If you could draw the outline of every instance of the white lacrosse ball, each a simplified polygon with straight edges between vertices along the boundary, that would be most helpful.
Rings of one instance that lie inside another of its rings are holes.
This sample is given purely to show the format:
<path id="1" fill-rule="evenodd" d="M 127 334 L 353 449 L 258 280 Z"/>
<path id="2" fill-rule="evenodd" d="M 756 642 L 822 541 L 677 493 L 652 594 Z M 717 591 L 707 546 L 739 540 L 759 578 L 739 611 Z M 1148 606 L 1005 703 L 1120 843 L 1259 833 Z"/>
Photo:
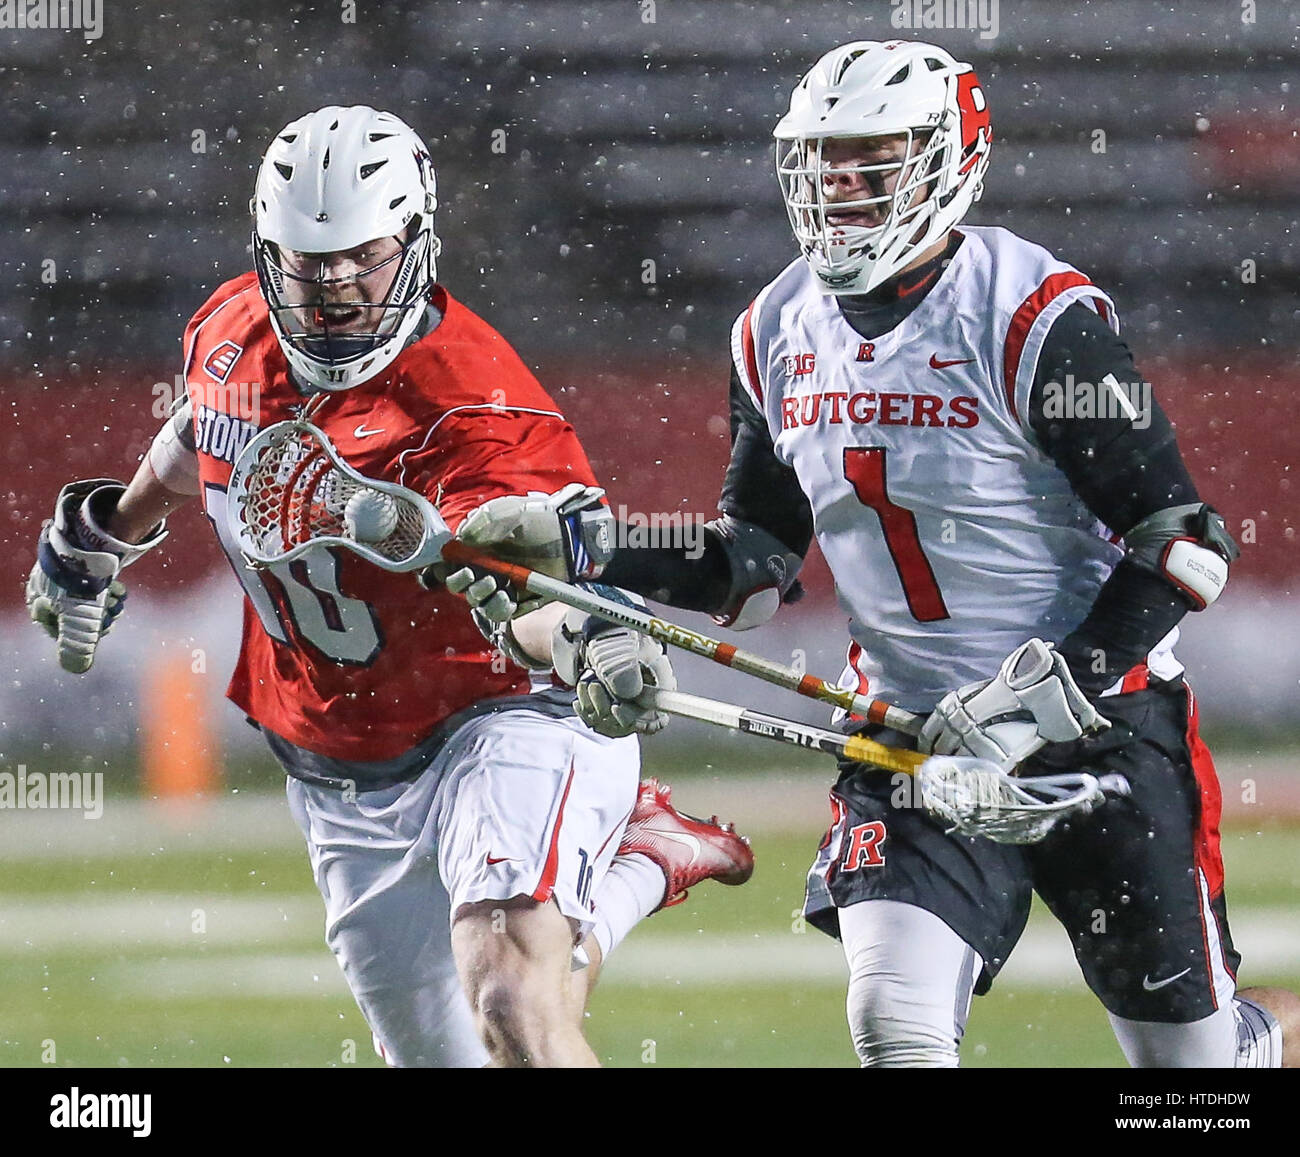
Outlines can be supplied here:
<path id="1" fill-rule="evenodd" d="M 387 537 L 396 529 L 398 521 L 398 505 L 395 498 L 380 491 L 364 490 L 356 493 L 347 502 L 344 513 L 344 520 L 348 536 L 357 542 L 377 542 Z"/>

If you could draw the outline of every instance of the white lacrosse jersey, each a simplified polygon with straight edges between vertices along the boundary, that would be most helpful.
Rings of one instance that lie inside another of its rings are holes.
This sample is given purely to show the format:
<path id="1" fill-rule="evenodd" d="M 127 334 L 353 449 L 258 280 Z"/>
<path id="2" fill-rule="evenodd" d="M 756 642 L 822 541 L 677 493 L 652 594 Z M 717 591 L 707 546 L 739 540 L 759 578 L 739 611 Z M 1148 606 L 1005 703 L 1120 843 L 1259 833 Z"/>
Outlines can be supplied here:
<path id="1" fill-rule="evenodd" d="M 1000 228 L 963 227 L 964 241 L 925 298 L 895 329 L 866 341 L 843 316 L 834 297 L 822 293 L 800 257 L 762 291 L 732 329 L 732 354 L 745 391 L 766 421 L 779 459 L 794 470 L 813 511 L 815 536 L 830 567 L 853 640 L 841 685 L 926 712 L 953 687 L 992 677 L 1007 654 L 1032 636 L 1059 642 L 1083 621 L 1124 549 L 1074 493 L 1065 475 L 1041 449 L 1029 422 L 1029 396 L 1040 350 L 1052 323 L 1071 303 L 1084 302 L 1119 331 L 1113 301 L 1079 272 L 1036 245 Z M 1172 655 L 1175 630 L 1147 658 L 1151 674 L 1169 679 L 1183 670 Z"/>

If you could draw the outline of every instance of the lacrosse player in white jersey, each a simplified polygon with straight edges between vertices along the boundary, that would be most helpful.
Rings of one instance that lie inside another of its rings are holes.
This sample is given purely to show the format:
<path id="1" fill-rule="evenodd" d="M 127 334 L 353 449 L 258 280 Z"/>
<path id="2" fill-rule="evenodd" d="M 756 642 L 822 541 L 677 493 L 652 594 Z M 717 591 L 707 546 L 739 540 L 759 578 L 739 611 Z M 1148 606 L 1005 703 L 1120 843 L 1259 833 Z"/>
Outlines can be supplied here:
<path id="1" fill-rule="evenodd" d="M 1165 415 L 1142 385 L 1108 294 L 1046 250 L 1001 228 L 958 226 L 981 190 L 991 148 L 990 109 L 973 69 L 933 45 L 897 41 L 849 43 L 826 54 L 797 86 L 777 131 L 777 174 L 800 254 L 743 312 L 732 329 L 732 453 L 708 547 L 697 561 L 669 549 L 616 551 L 603 579 L 680 607 L 710 612 L 735 630 L 758 626 L 799 593 L 796 574 L 814 535 L 833 573 L 851 637 L 842 685 L 929 715 L 919 739 L 852 722 L 887 743 L 992 759 L 1004 768 L 1124 774 L 1133 791 L 1023 849 L 945 833 L 885 772 L 848 763 L 831 793 L 832 823 L 808 877 L 807 917 L 842 942 L 850 970 L 847 1009 L 854 1045 L 863 1066 L 955 1066 L 973 993 L 985 993 L 1021 934 L 1035 889 L 1069 932 L 1084 978 L 1105 1007 L 1123 1052 L 1133 1066 L 1275 1066 L 1300 1056 L 1300 999 L 1280 989 L 1237 989 L 1218 835 L 1220 796 L 1212 761 L 1197 732 L 1197 707 L 1173 651 L 1180 619 L 1218 599 L 1237 550 L 1220 516 L 1199 497 Z M 493 506 L 496 539 L 509 538 L 508 498 Z"/>

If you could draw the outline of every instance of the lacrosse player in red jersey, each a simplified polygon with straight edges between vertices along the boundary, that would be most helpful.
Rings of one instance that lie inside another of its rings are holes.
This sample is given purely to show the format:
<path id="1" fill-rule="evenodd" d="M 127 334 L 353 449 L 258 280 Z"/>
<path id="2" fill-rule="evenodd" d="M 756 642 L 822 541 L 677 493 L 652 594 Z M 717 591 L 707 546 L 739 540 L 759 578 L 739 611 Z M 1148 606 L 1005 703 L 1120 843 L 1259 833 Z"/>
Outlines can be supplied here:
<path id="1" fill-rule="evenodd" d="M 986 991 L 1021 934 L 1035 889 L 1070 933 L 1079 964 L 1133 1066 L 1275 1066 L 1300 1056 L 1300 1000 L 1284 990 L 1237 989 L 1219 843 L 1220 793 L 1212 762 L 1198 734 L 1196 705 L 1173 651 L 1179 619 L 1216 601 L 1237 550 L 1220 516 L 1202 500 L 1183 463 L 1168 420 L 1140 381 L 1109 295 L 1047 251 L 1001 228 L 957 227 L 981 191 L 991 145 L 990 113 L 974 70 L 933 45 L 894 41 L 849 43 L 826 54 L 794 89 L 789 112 L 777 126 L 777 173 L 801 255 L 757 296 L 732 329 L 731 459 L 706 551 L 695 560 L 669 549 L 617 550 L 603 580 L 676 606 L 710 612 L 737 630 L 760 625 L 797 592 L 796 576 L 814 535 L 832 570 L 851 637 L 842 685 L 929 716 L 918 738 L 864 727 L 883 742 L 990 759 L 1005 768 L 1123 774 L 1132 792 L 1022 848 L 947 833 L 883 772 L 848 763 L 831 794 L 832 824 L 808 877 L 809 920 L 842 942 L 849 966 L 848 1017 L 863 1066 L 955 1066 L 972 995 Z M 527 563 L 505 498 L 472 515 L 462 529 L 482 548 L 508 540 Z M 1090 407 L 1063 406 L 1062 387 L 1093 389 Z M 530 544 L 542 559 L 554 546 L 540 539 Z"/>
<path id="2" fill-rule="evenodd" d="M 600 564 L 610 516 L 572 428 L 503 338 L 436 283 L 435 176 L 421 139 L 398 117 L 366 107 L 326 107 L 293 122 L 275 137 L 259 170 L 253 204 L 255 270 L 223 285 L 196 314 L 183 336 L 187 398 L 160 432 L 129 486 L 99 478 L 64 487 L 27 586 L 31 615 L 57 638 L 61 664 L 84 672 L 124 596 L 120 570 L 163 540 L 165 515 L 198 496 L 245 592 L 242 645 L 228 695 L 259 729 L 288 774 L 287 791 L 326 905 L 327 938 L 385 1059 L 393 1065 L 595 1065 L 579 1025 L 599 964 L 637 921 L 708 877 L 741 884 L 753 869 L 749 847 L 730 827 L 679 815 L 654 781 L 638 786 L 638 739 L 662 721 L 608 703 L 599 735 L 574 716 L 574 692 L 552 682 L 552 635 L 563 607 L 542 607 L 500 631 L 439 585 L 385 571 L 346 551 L 321 548 L 259 572 L 243 566 L 224 500 L 234 461 L 259 428 L 306 413 L 348 463 L 366 476 L 411 487 L 431 500 L 451 526 L 493 496 L 534 493 L 529 515 Z M 595 625 L 567 634 L 559 661 L 573 684 L 590 666 L 612 685 L 674 682 L 664 651 L 631 633 Z"/>

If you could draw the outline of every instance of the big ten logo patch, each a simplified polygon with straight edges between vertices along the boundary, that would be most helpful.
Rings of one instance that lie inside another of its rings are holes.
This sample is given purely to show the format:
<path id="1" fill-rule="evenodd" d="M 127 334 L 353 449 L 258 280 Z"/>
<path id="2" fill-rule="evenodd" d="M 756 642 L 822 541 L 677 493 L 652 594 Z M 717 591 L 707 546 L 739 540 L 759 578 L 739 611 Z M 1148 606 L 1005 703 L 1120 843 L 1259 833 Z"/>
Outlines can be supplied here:
<path id="1" fill-rule="evenodd" d="M 809 352 L 785 356 L 782 359 L 787 377 L 805 376 L 811 374 L 815 367 L 815 353 Z"/>
<path id="2" fill-rule="evenodd" d="M 852 872 L 863 868 L 880 867 L 884 865 L 885 859 L 883 848 L 887 835 L 886 824 L 881 821 L 873 821 L 853 826 L 848 833 L 847 849 L 840 866 L 841 872 Z"/>

